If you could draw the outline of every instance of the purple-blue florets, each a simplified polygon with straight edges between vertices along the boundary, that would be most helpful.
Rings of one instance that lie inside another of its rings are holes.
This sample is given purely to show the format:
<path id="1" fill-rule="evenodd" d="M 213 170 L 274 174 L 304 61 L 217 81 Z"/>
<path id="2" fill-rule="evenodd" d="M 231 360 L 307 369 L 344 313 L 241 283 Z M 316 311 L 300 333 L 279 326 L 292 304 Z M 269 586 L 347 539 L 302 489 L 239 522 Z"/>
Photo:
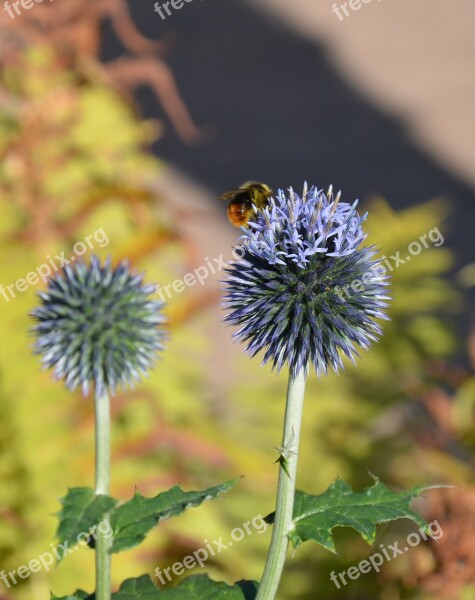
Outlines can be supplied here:
<path id="1" fill-rule="evenodd" d="M 342 366 L 341 353 L 354 360 L 358 347 L 367 349 L 381 332 L 375 318 L 386 318 L 388 277 L 375 256 L 375 247 L 360 247 L 366 237 L 361 226 L 367 215 L 360 217 L 354 204 L 339 202 L 339 197 L 313 187 L 300 197 L 291 189 L 287 195 L 281 190 L 263 211 L 258 211 L 255 220 L 247 229 L 243 229 L 242 244 L 234 251 L 242 257 L 227 268 L 225 305 L 229 312 L 225 321 L 240 327 L 234 337 L 247 343 L 246 349 L 252 356 L 263 350 L 263 363 L 270 361 L 279 370 L 287 363 L 293 376 L 312 363 L 318 374 L 325 373 L 330 365 L 336 372 Z"/>

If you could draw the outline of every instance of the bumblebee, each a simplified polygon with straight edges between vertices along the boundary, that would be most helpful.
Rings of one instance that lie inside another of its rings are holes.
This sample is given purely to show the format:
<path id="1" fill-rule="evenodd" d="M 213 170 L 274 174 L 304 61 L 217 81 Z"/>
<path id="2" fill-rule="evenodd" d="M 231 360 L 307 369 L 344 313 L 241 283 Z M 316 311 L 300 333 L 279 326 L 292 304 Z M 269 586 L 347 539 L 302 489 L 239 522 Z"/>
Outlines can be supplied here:
<path id="1" fill-rule="evenodd" d="M 237 189 L 227 192 L 220 196 L 220 200 L 224 200 L 228 201 L 227 216 L 232 225 L 236 227 L 247 226 L 249 221 L 254 218 L 258 210 L 262 210 L 268 205 L 269 199 L 273 193 L 271 189 L 266 184 L 254 181 L 249 181 L 244 183 Z"/>

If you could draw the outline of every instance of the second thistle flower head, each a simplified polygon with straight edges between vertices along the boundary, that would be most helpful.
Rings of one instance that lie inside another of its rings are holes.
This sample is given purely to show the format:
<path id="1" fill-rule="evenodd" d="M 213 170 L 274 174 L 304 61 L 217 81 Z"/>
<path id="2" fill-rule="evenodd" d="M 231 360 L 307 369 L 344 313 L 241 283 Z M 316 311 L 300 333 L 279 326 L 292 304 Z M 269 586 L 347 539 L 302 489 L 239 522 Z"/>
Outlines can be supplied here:
<path id="1" fill-rule="evenodd" d="M 279 370 L 287 363 L 293 376 L 312 363 L 318 374 L 325 373 L 330 365 L 335 371 L 342 367 L 342 353 L 354 361 L 358 346 L 367 350 L 381 332 L 375 318 L 386 318 L 388 277 L 379 260 L 375 259 L 376 250 L 372 247 L 360 247 L 366 236 L 361 228 L 366 215 L 360 217 L 356 210 L 357 201 L 350 205 L 333 196 L 332 189 L 326 194 L 315 187 L 305 188 L 302 197 L 290 190 L 287 196 L 281 189 L 264 210 L 257 212 L 255 220 L 247 229 L 243 229 L 242 245 L 234 250 L 241 257 L 227 268 L 225 305 L 229 312 L 225 321 L 241 327 L 234 336 L 247 343 L 246 349 L 252 356 L 263 350 L 263 363 L 270 361 Z"/>
<path id="2" fill-rule="evenodd" d="M 35 352 L 42 355 L 42 362 L 45 367 L 54 369 L 55 378 L 63 378 L 71 391 L 81 385 L 84 394 L 88 393 L 89 388 L 92 383 L 97 396 L 114 391 L 118 385 L 124 387 L 131 384 L 145 374 L 154 361 L 157 351 L 162 350 L 163 332 L 160 327 L 166 319 L 159 312 L 164 304 L 152 301 L 147 297 L 155 290 L 155 286 L 143 286 L 141 275 L 131 272 L 125 260 L 113 270 L 109 258 L 102 267 L 99 259 L 93 256 L 89 265 L 78 263 L 74 267 L 66 266 L 63 273 L 53 276 L 48 282 L 48 291 L 39 293 L 42 304 L 31 313 L 37 323 L 33 329 L 36 339 Z"/>

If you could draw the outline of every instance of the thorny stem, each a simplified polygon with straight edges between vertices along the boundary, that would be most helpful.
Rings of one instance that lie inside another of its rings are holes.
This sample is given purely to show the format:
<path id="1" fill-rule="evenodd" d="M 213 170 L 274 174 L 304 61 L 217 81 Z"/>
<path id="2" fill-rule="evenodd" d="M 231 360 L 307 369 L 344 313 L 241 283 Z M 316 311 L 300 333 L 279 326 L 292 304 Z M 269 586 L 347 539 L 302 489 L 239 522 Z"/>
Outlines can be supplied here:
<path id="1" fill-rule="evenodd" d="M 264 571 L 257 595 L 255 600 L 274 600 L 280 581 L 286 557 L 289 539 L 288 534 L 293 526 L 293 512 L 299 445 L 306 377 L 305 370 L 301 370 L 295 377 L 289 376 L 283 438 L 279 463 L 280 463 L 275 516 L 271 543 Z"/>

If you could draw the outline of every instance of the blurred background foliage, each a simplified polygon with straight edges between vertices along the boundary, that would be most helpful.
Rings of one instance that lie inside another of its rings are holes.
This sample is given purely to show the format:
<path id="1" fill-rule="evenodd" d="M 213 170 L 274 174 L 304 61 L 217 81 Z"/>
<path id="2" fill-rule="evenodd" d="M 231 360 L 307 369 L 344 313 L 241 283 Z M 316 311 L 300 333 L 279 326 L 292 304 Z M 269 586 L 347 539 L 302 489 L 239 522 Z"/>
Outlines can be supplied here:
<path id="1" fill-rule="evenodd" d="M 468 583 L 475 568 L 475 554 L 469 542 L 474 523 L 473 478 L 473 410 L 475 383 L 472 367 L 460 367 L 450 360 L 457 348 L 453 327 L 463 299 L 448 275 L 452 265 L 452 253 L 446 246 L 427 249 L 393 272 L 391 318 L 381 342 L 342 375 L 309 379 L 299 470 L 299 488 L 320 494 L 337 475 L 360 489 L 370 483 L 370 471 L 395 488 L 434 483 L 457 484 L 457 494 L 446 490 L 429 493 L 418 509 L 445 528 L 440 544 L 424 544 L 384 568 L 384 575 L 363 575 L 347 592 L 336 590 L 329 578 L 330 572 L 344 570 L 372 553 L 351 531 L 335 531 L 340 556 L 333 556 L 316 546 L 306 545 L 289 561 L 281 599 L 339 598 L 397 600 L 472 597 Z M 167 165 L 152 156 L 149 146 L 162 132 L 160 123 L 142 120 L 130 97 L 111 77 L 107 67 L 95 60 L 93 43 L 82 45 L 71 35 L 59 43 L 54 34 L 56 25 L 44 21 L 42 28 L 25 20 L 6 54 L 0 80 L 0 205 L 0 242 L 1 284 L 9 285 L 58 254 L 71 257 L 74 243 L 103 228 L 110 243 L 92 250 L 117 261 L 127 256 L 136 267 L 147 272 L 147 281 L 166 282 L 204 262 L 183 226 L 183 215 L 166 195 L 157 193 L 155 182 Z M 238 351 L 228 355 L 219 398 L 210 398 L 210 372 L 204 365 L 216 356 L 215 340 L 204 333 L 216 304 L 216 293 L 191 291 L 169 301 L 170 339 L 165 355 L 149 379 L 135 391 L 117 394 L 113 402 L 113 495 L 127 500 L 136 488 L 150 496 L 178 482 L 186 489 L 216 484 L 239 474 L 246 476 L 228 498 L 205 505 L 161 526 L 141 549 L 114 557 L 114 582 L 167 566 L 221 535 L 225 542 L 234 527 L 273 510 L 277 457 L 286 381 Z M 40 283 L 8 300 L 1 296 L 0 417 L 0 566 L 8 572 L 50 550 L 56 525 L 54 514 L 67 487 L 93 484 L 93 408 L 90 400 L 69 393 L 44 372 L 30 352 L 29 317 Z M 438 199 L 396 213 L 381 197 L 367 203 L 369 239 L 389 257 L 399 251 L 405 257 L 408 244 L 437 226 L 443 232 L 447 206 Z M 39 571 L 10 590 L 0 587 L 0 599 L 48 599 L 51 586 L 58 595 L 70 593 L 73 580 L 90 590 L 93 585 L 93 554 L 82 548 L 51 572 Z M 260 578 L 270 532 L 250 536 L 206 564 L 211 576 L 228 580 Z M 184 140 L 199 137 L 167 74 L 156 88 Z M 119 29 L 138 53 L 151 50 L 123 16 Z M 381 528 L 377 544 L 392 543 L 408 533 L 405 522 Z M 475 340 L 468 340 L 467 365 L 475 362 Z M 149 75 L 158 64 L 147 56 L 141 64 Z M 114 74 L 129 72 L 124 63 Z"/>

